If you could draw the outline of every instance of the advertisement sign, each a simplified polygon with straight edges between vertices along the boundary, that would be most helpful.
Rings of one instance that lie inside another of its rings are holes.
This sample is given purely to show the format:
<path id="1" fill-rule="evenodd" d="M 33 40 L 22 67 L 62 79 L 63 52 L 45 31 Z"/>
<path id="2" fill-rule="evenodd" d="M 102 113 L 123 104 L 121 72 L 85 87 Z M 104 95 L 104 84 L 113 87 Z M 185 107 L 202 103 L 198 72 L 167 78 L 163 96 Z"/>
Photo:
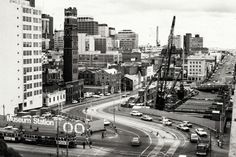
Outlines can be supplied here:
<path id="1" fill-rule="evenodd" d="M 55 120 L 43 118 L 25 117 L 21 117 L 6 115 L 8 116 L 0 116 L 0 127 L 3 127 L 7 125 L 12 126 L 19 128 L 19 127 L 23 127 L 23 129 L 28 130 L 28 129 L 32 130 L 36 129 L 40 131 L 46 132 L 50 132 L 55 133 L 57 129 L 57 121 L 58 123 L 60 132 L 62 131 L 66 133 L 70 133 L 74 132 L 78 134 L 80 134 L 84 133 L 85 129 L 84 124 L 81 122 L 76 122 L 68 120 L 69 121 L 63 120 Z"/>

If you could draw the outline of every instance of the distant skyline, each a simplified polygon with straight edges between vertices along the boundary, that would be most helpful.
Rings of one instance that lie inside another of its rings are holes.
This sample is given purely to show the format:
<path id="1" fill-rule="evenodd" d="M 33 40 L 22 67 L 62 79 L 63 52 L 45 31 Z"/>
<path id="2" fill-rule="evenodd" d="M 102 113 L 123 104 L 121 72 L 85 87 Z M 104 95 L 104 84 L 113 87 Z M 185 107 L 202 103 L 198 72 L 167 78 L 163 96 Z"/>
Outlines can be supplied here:
<path id="1" fill-rule="evenodd" d="M 162 45 L 166 44 L 170 29 L 172 19 L 174 15 L 176 16 L 175 35 L 179 35 L 183 36 L 185 33 L 200 34 L 200 36 L 204 37 L 204 47 L 216 47 L 236 49 L 236 0 L 230 0 L 225 1 L 221 0 L 164 0 L 166 1 L 158 0 L 80 0 L 36 0 L 36 6 L 39 6 L 45 14 L 49 14 L 54 17 L 54 29 L 63 29 L 64 21 L 64 8 L 71 7 L 76 7 L 79 16 L 91 16 L 100 23 L 105 23 L 111 27 L 115 27 L 117 32 L 123 29 L 131 29 L 139 34 L 139 45 L 144 45 L 148 44 L 155 45 L 156 39 L 156 26 L 159 26 L 159 39 Z"/>

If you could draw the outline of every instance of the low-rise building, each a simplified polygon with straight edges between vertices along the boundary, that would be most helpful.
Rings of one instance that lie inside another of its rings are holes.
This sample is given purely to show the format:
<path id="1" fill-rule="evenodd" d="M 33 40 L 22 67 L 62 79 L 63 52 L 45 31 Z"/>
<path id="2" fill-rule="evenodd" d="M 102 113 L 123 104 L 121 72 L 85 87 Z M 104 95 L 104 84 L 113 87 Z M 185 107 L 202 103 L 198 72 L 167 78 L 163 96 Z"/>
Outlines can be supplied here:
<path id="1" fill-rule="evenodd" d="M 99 86 L 103 87 L 100 89 L 102 89 L 106 86 L 108 86 L 108 92 L 112 93 L 117 92 L 120 90 L 120 87 L 121 73 L 119 72 L 115 69 L 87 69 L 83 71 L 78 72 L 80 73 L 79 74 L 78 78 L 84 80 L 84 84 L 85 84 L 87 88 L 88 84 L 90 86 Z M 90 92 L 94 92 L 92 91 L 87 91 Z"/>
<path id="2" fill-rule="evenodd" d="M 188 59 L 187 63 L 188 67 L 188 80 L 193 81 L 200 82 L 205 80 L 209 73 L 210 72 L 214 69 L 215 63 L 215 57 L 211 57 L 213 56 L 198 54 L 200 55 L 192 55 L 187 58 Z"/>
<path id="3" fill-rule="evenodd" d="M 43 106 L 46 107 L 58 106 L 62 108 L 65 104 L 66 100 L 66 91 L 59 86 L 55 84 L 50 84 L 52 85 L 47 85 L 43 87 Z"/>
<path id="4" fill-rule="evenodd" d="M 125 62 L 141 62 L 141 53 L 139 52 L 135 52 L 131 53 L 129 52 L 126 52 L 122 53 L 122 61 Z"/>
<path id="5" fill-rule="evenodd" d="M 141 75 L 130 75 L 126 74 L 122 79 L 121 84 L 121 90 L 124 91 L 132 91 L 137 89 L 141 87 L 142 86 L 141 81 Z"/>
<path id="6" fill-rule="evenodd" d="M 107 64 L 116 64 L 121 62 L 122 60 L 122 54 L 117 51 L 107 51 L 106 53 L 102 53 L 99 51 L 88 51 L 79 54 L 79 58 L 78 61 L 79 67 L 90 67 L 101 68 L 105 68 L 109 65 Z"/>

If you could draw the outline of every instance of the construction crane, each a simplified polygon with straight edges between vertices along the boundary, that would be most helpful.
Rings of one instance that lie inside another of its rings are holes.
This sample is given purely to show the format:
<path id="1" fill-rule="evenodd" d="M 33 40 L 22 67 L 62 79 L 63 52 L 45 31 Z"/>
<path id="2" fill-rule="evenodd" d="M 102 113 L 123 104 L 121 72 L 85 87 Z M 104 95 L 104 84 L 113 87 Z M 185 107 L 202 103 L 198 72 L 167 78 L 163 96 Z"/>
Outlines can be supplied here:
<path id="1" fill-rule="evenodd" d="M 158 79 L 156 90 L 157 88 L 156 97 L 155 108 L 160 110 L 164 110 L 165 106 L 165 102 L 166 96 L 165 98 L 166 93 L 167 79 L 169 74 L 169 70 L 171 61 L 171 56 L 174 50 L 173 41 L 174 32 L 175 22 L 175 16 L 174 16 L 172 21 L 170 33 L 168 38 L 168 42 L 166 54 L 163 54 L 164 62 L 164 69 L 165 68 L 163 72 L 164 72 L 162 81 L 159 81 Z M 161 75 L 161 71 L 159 75 L 160 77 Z M 161 63 L 162 64 L 163 64 L 163 62 Z"/>

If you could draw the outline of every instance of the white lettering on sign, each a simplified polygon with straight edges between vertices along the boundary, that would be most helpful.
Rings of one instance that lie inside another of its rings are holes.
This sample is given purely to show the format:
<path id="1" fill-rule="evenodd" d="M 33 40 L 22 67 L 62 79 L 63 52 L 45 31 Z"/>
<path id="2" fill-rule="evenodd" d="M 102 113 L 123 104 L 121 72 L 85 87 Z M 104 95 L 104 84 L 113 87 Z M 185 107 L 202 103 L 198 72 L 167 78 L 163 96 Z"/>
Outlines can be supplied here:
<path id="1" fill-rule="evenodd" d="M 19 123 L 28 124 L 32 124 L 32 123 L 34 124 L 41 125 L 54 126 L 54 121 L 52 120 L 43 119 L 39 118 L 32 118 L 34 119 L 29 118 L 15 117 L 8 115 L 7 117 L 7 121 L 10 122 Z"/>
<path id="2" fill-rule="evenodd" d="M 72 133 L 74 131 L 76 133 L 80 134 L 84 133 L 85 129 L 83 124 L 79 123 L 77 123 L 73 126 L 70 122 L 67 122 L 63 124 L 63 131 L 67 133 Z"/>

